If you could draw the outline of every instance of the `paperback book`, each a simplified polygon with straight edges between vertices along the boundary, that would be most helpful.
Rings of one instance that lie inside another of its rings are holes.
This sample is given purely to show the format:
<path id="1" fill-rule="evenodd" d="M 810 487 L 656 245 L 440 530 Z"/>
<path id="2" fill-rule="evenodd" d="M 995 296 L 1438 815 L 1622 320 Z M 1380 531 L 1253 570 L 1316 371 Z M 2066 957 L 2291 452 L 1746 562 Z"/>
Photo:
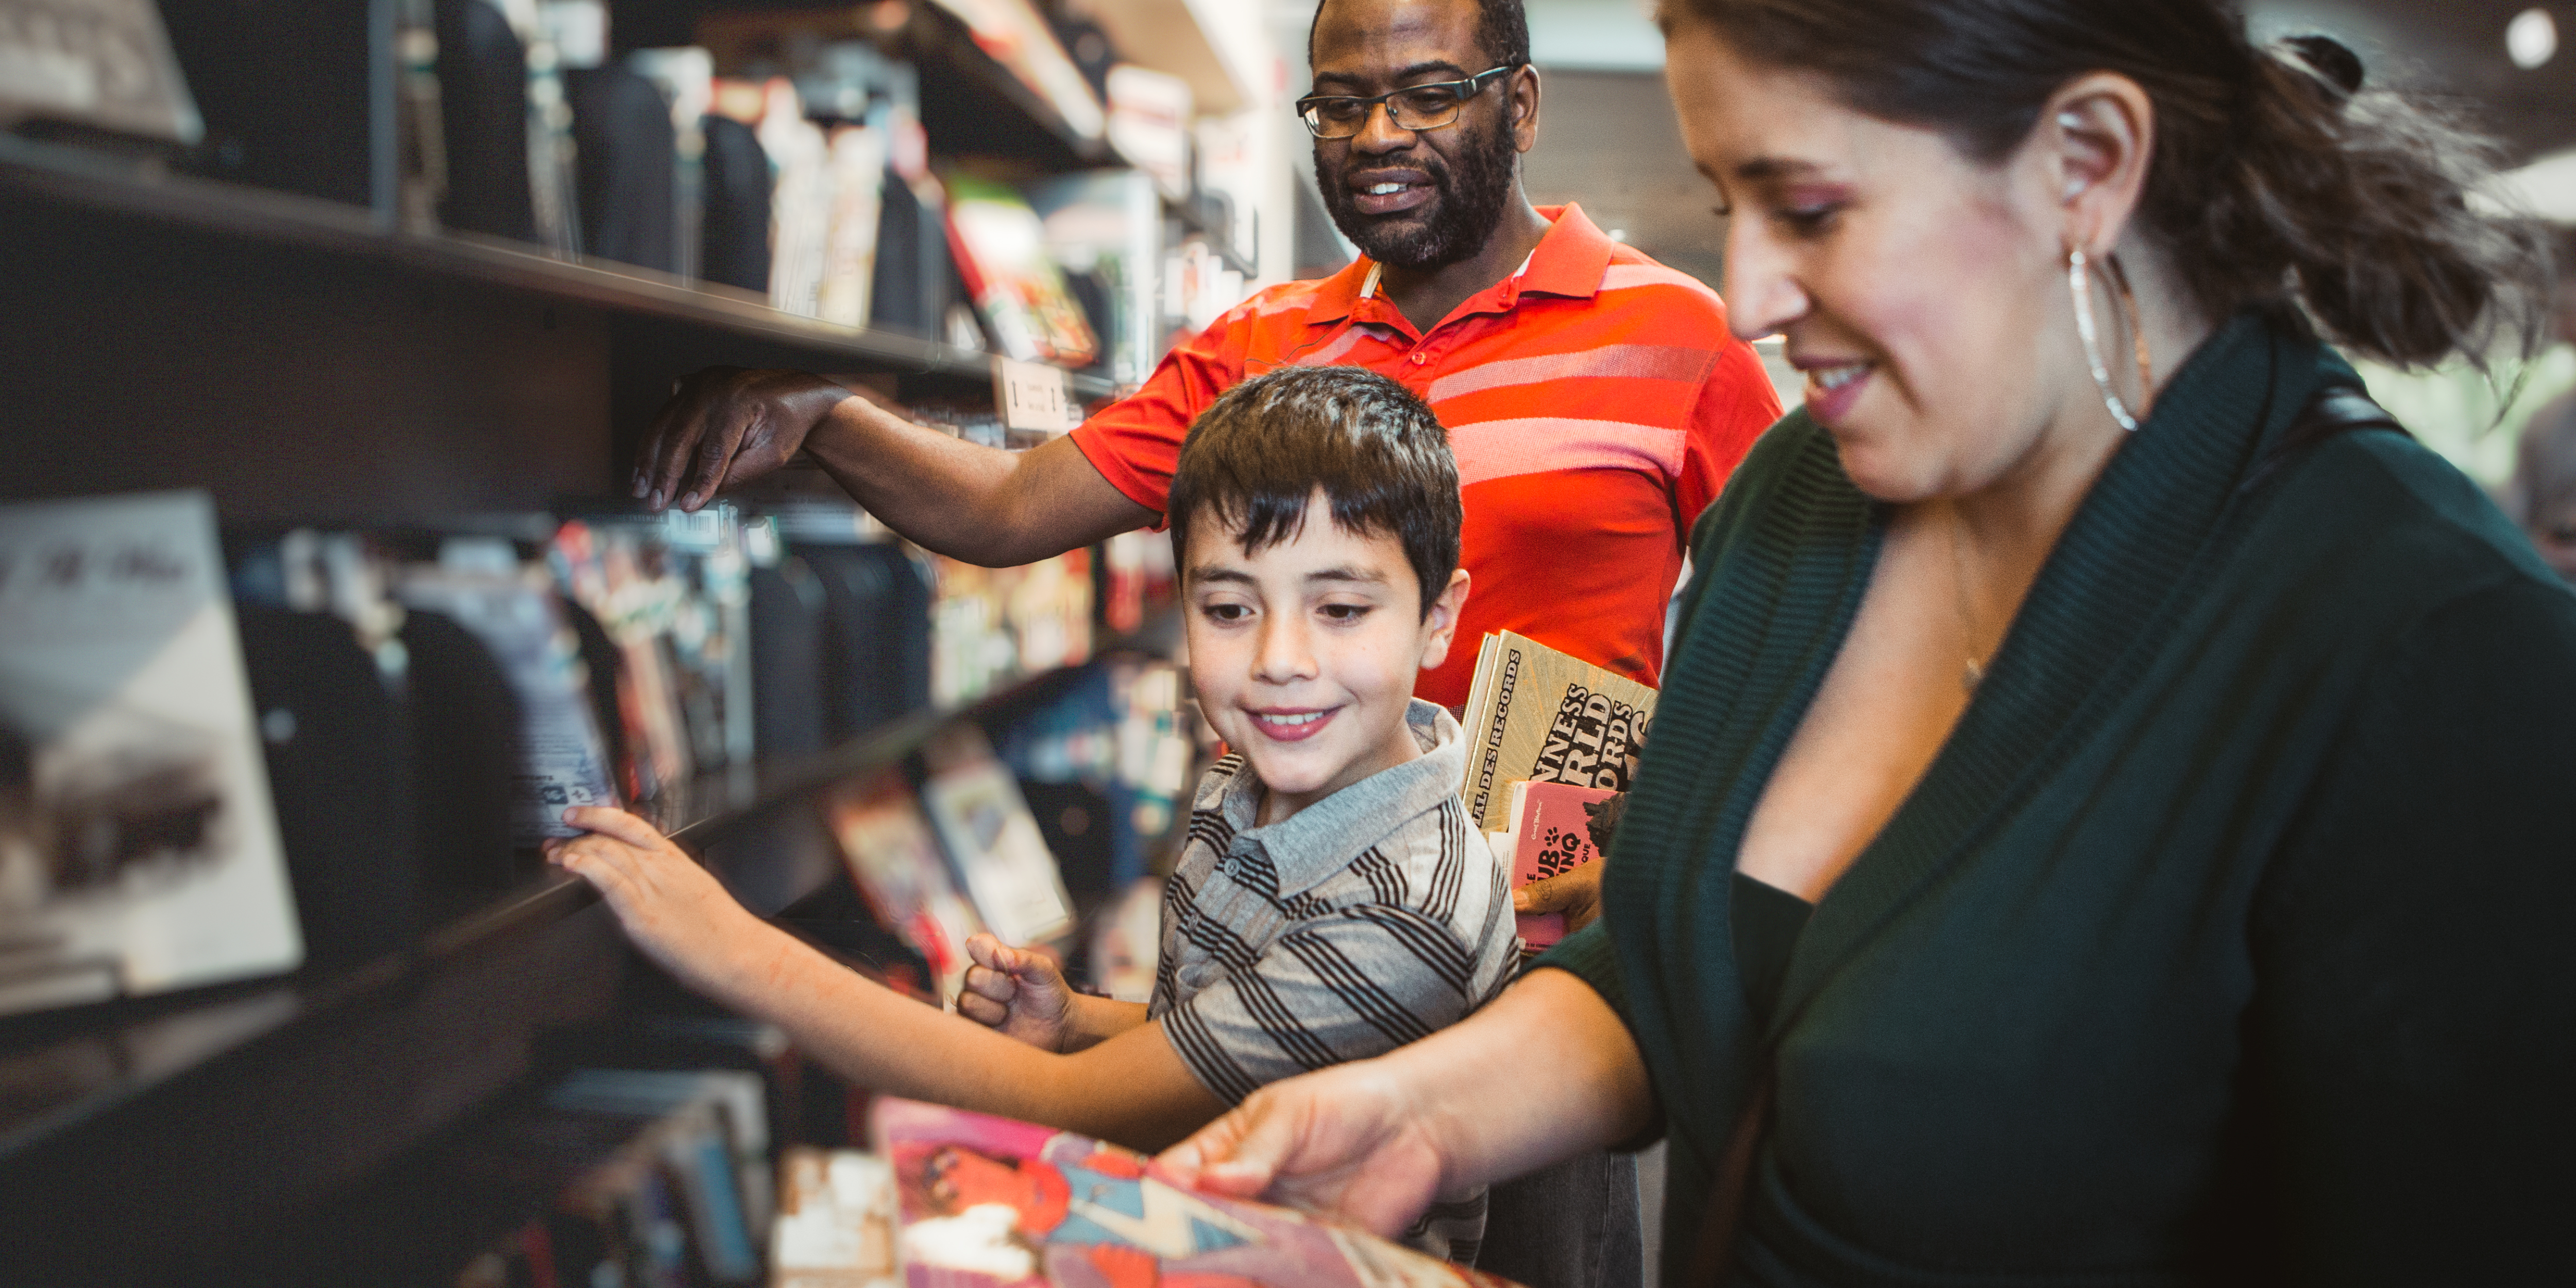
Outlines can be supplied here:
<path id="1" fill-rule="evenodd" d="M 964 941 L 984 927 L 971 906 L 955 892 L 926 818 L 899 776 L 891 775 L 846 786 L 832 796 L 826 805 L 827 819 L 859 889 L 880 922 L 928 961 L 939 1000 L 957 997 L 969 962 Z"/>
<path id="2" fill-rule="evenodd" d="M 1511 830 L 1511 785 L 1519 781 L 1560 782 L 1617 792 L 1627 790 L 1633 759 L 1644 745 L 1656 696 L 1652 688 L 1514 633 L 1502 632 L 1485 636 L 1461 727 L 1470 744 L 1462 794 L 1479 829 L 1488 833 Z"/>
<path id="3" fill-rule="evenodd" d="M 1498 857 L 1511 864 L 1513 889 L 1560 875 L 1600 856 L 1589 835 L 1587 807 L 1617 795 L 1612 790 L 1567 783 L 1524 781 L 1512 785 L 1509 831 L 1488 835 Z M 1536 950 L 1560 943 L 1566 932 L 1562 913 L 1529 914 L 1516 914 L 1517 931 L 1526 946 Z"/>
<path id="4" fill-rule="evenodd" d="M 403 571 L 397 593 L 406 606 L 447 615 L 474 634 L 501 667 L 519 704 L 518 772 L 513 803 L 513 840 L 522 847 L 534 847 L 547 838 L 578 834 L 560 816 L 569 806 L 614 806 L 619 802 L 611 780 L 611 762 L 590 698 L 589 682 L 576 638 L 563 617 L 549 573 L 543 568 L 520 565 L 506 542 L 450 541 L 443 545 L 440 564 L 413 566 Z"/>
<path id="5" fill-rule="evenodd" d="M 960 174 L 947 178 L 949 237 L 961 277 L 990 328 L 1001 356 L 1030 362 L 1045 361 L 1076 370 L 1092 364 L 1099 350 L 1098 340 L 1047 249 L 1043 222 L 1027 200 L 1007 184 Z"/>
<path id="6" fill-rule="evenodd" d="M 871 1108 L 876 1151 L 893 1167 L 900 1229 L 895 1253 L 908 1288 L 1509 1288 L 1506 1281 L 1433 1258 L 1346 1225 L 1280 1207 L 1201 1194 L 1173 1182 L 1143 1155 L 1056 1129 L 883 1096 Z"/>
<path id="7" fill-rule="evenodd" d="M 1072 927 L 1071 903 L 1056 862 L 1010 771 L 995 756 L 978 729 L 968 726 L 951 731 L 927 750 L 932 769 L 922 788 L 922 800 L 983 922 L 1003 941 L 1016 945 L 1040 944 L 1064 936 Z"/>

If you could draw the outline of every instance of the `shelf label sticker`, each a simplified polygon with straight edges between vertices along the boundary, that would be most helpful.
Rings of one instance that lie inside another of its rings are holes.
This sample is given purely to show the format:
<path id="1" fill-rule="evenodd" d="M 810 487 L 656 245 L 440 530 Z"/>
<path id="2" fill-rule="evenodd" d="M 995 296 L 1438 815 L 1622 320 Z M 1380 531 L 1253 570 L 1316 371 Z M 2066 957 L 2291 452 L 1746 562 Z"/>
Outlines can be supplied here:
<path id="1" fill-rule="evenodd" d="M 994 361 L 995 402 L 1006 429 L 1044 432 L 1052 435 L 1066 433 L 1081 424 L 1082 408 L 1073 394 L 1069 374 L 1056 367 L 995 356 Z"/>

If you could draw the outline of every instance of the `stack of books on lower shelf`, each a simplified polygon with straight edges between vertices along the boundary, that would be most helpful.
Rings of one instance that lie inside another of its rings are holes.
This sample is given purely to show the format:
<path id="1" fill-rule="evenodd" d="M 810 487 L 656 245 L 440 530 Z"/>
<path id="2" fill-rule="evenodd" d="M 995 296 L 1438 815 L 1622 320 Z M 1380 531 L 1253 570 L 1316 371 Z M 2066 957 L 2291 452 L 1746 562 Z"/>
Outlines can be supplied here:
<path id="1" fill-rule="evenodd" d="M 470 1165 L 498 1174 L 569 1177 L 552 1203 L 465 1266 L 455 1281 L 459 1288 L 577 1288 L 605 1283 L 743 1288 L 766 1281 L 766 1240 L 774 1214 L 769 1086 L 753 1071 L 593 1070 L 575 1072 L 545 1096 L 541 1107 L 500 1128 Z"/>

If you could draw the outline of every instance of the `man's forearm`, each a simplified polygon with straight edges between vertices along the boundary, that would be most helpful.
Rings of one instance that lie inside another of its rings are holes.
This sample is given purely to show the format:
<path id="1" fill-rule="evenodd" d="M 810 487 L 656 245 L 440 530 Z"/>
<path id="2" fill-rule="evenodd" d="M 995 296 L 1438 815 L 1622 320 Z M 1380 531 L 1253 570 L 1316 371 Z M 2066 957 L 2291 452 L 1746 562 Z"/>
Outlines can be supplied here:
<path id="1" fill-rule="evenodd" d="M 912 541 L 944 555 L 989 567 L 1037 561 L 1153 521 L 1154 514 L 1116 491 L 1067 438 L 1024 452 L 986 447 L 920 426 L 855 396 L 838 404 L 805 439 L 804 450 L 870 513 Z"/>

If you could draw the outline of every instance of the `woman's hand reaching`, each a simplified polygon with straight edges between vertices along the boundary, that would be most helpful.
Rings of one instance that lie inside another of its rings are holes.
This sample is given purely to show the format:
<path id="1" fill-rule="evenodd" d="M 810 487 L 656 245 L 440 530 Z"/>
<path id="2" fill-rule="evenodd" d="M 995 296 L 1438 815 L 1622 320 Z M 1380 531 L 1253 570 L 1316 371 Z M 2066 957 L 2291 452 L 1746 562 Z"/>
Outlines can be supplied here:
<path id="1" fill-rule="evenodd" d="M 763 948 L 784 935 L 743 908 L 701 864 L 644 821 L 619 809 L 575 808 L 564 813 L 566 823 L 588 830 L 585 836 L 550 841 L 545 848 L 549 861 L 580 877 L 597 889 L 635 945 L 685 984 L 725 1002 L 737 998 L 758 971 Z"/>
<path id="2" fill-rule="evenodd" d="M 1539 969 L 1465 1020 L 1393 1053 L 1270 1084 L 1160 1158 L 1176 1181 L 1228 1197 L 1258 1196 L 1351 1220 L 1381 1234 L 1399 1234 L 1432 1202 L 1633 1137 L 1648 1125 L 1653 1099 L 1638 1051 L 1619 1017 L 1591 987 L 1565 971 Z"/>
<path id="3" fill-rule="evenodd" d="M 971 936 L 965 946 L 973 964 L 968 967 L 957 1003 L 958 1013 L 1040 1050 L 1065 1053 L 1076 996 L 1055 963 L 1043 954 L 1004 945 L 990 933 Z"/>
<path id="4" fill-rule="evenodd" d="M 1383 1235 L 1399 1234 L 1443 1191 L 1448 1168 L 1422 1111 L 1377 1061 L 1363 1061 L 1271 1084 L 1158 1159 L 1177 1181 L 1214 1194 L 1245 1198 L 1257 1197 L 1347 1219 Z"/>

